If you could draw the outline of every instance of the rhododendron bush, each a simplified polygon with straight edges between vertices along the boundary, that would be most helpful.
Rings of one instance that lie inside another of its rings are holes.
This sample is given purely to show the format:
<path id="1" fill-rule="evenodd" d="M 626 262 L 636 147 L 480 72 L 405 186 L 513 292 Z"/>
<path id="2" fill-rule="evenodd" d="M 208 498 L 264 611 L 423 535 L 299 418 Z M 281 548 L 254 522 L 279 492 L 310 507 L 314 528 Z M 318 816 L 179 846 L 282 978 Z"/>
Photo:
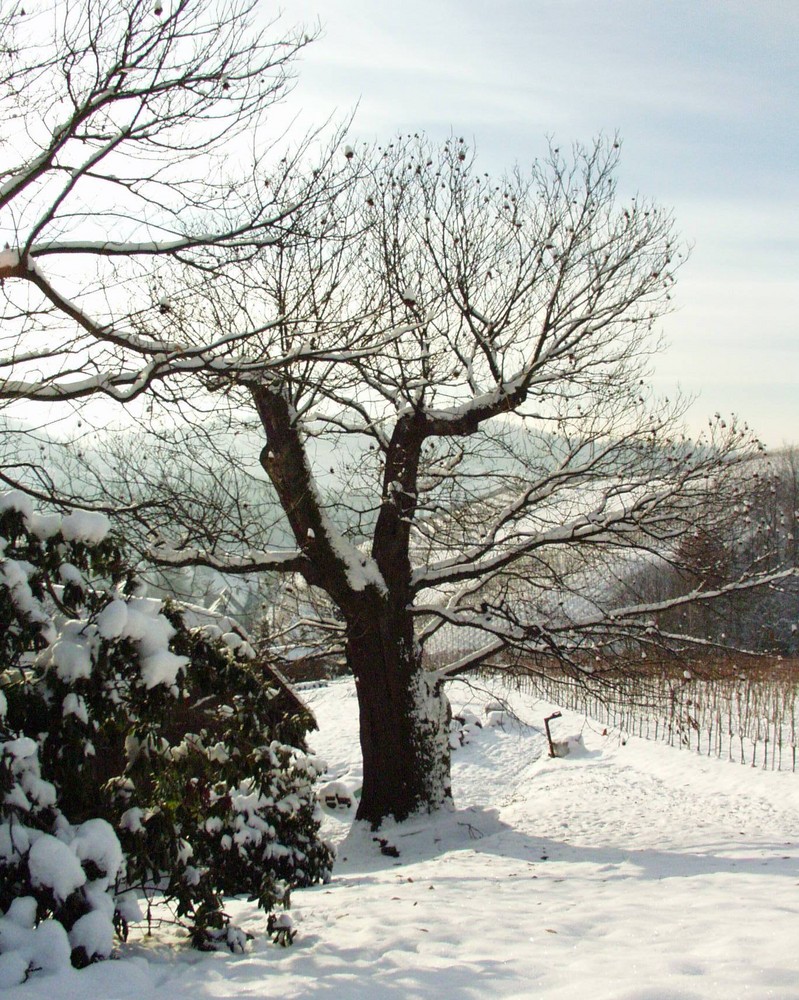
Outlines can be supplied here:
<path id="1" fill-rule="evenodd" d="M 241 948 L 244 937 L 228 924 L 222 896 L 245 893 L 267 910 L 288 906 L 290 889 L 326 879 L 333 853 L 318 837 L 319 817 L 313 784 L 325 765 L 305 752 L 304 738 L 313 718 L 264 668 L 229 619 L 212 620 L 144 596 L 104 515 L 82 512 L 62 516 L 36 514 L 28 498 L 12 493 L 0 496 L 0 911 L 0 980 L 12 983 L 65 961 L 81 966 L 111 954 L 115 932 L 124 936 L 130 921 L 142 918 L 141 901 L 157 891 L 172 902 L 176 918 L 185 922 L 197 946 Z"/>

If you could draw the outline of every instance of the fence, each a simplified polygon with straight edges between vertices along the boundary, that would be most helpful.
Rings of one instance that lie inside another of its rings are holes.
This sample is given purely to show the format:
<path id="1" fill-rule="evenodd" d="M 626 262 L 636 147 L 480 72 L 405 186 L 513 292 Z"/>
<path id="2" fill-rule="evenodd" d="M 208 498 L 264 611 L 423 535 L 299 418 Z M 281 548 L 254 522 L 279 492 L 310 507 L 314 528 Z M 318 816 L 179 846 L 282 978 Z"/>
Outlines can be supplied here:
<path id="1" fill-rule="evenodd" d="M 675 676 L 674 670 L 640 676 L 619 676 L 596 686 L 579 683 L 569 676 L 527 676 L 520 680 L 525 689 L 564 708 L 584 714 L 610 728 L 648 739 L 662 740 L 670 745 L 764 769 L 797 771 L 797 716 L 799 712 L 799 677 L 795 668 L 744 674 L 700 678 Z"/>

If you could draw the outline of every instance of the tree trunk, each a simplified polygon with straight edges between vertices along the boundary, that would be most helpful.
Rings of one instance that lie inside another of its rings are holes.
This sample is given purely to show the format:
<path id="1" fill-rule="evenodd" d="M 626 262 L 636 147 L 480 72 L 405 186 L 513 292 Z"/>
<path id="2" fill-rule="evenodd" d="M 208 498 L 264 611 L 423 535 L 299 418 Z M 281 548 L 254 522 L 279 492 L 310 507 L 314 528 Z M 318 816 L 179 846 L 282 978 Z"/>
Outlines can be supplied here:
<path id="1" fill-rule="evenodd" d="M 370 602 L 372 614 L 361 613 L 348 629 L 348 661 L 356 680 L 359 706 L 364 783 L 356 818 L 370 822 L 375 829 L 386 817 L 402 820 L 417 812 L 437 810 L 450 799 L 450 755 L 448 727 L 449 707 L 442 690 L 433 688 L 423 669 L 407 612 L 397 617 L 390 614 L 384 601 Z"/>
<path id="2" fill-rule="evenodd" d="M 372 555 L 374 572 L 362 573 L 368 558 L 337 535 L 325 516 L 313 480 L 305 445 L 287 387 L 257 384 L 250 388 L 267 439 L 260 461 L 274 486 L 303 555 L 299 568 L 308 583 L 326 590 L 345 617 L 348 664 L 357 682 L 364 781 L 357 817 L 377 826 L 388 816 L 401 821 L 416 812 L 437 810 L 450 798 L 450 757 L 447 702 L 439 685 L 434 691 L 422 666 L 409 609 L 411 601 L 410 526 L 415 509 L 416 477 L 423 436 L 413 422 L 400 422 L 395 432 L 386 469 L 383 502 L 375 531 Z"/>

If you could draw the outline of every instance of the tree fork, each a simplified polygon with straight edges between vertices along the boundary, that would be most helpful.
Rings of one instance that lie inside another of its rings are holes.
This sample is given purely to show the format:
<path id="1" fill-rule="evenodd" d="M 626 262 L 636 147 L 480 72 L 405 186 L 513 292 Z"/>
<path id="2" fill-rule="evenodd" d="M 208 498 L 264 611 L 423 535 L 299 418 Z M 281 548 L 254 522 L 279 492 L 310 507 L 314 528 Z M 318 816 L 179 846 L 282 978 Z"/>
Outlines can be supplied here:
<path id="1" fill-rule="evenodd" d="M 450 796 L 450 752 L 448 740 L 448 704 L 439 684 L 433 686 L 422 666 L 421 653 L 415 640 L 410 601 L 409 519 L 415 494 L 420 438 L 396 445 L 394 467 L 400 489 L 409 491 L 404 498 L 387 488 L 372 551 L 386 585 L 382 588 L 372 583 L 358 590 L 347 581 L 346 567 L 330 543 L 316 498 L 301 436 L 292 415 L 290 403 L 281 392 L 255 386 L 250 389 L 268 441 L 260 459 L 280 497 L 299 545 L 313 557 L 313 570 L 306 573 L 308 581 L 323 588 L 339 606 L 347 621 L 347 660 L 357 684 L 364 781 L 357 817 L 377 826 L 390 815 L 399 821 L 418 811 L 431 811 L 443 805 Z"/>

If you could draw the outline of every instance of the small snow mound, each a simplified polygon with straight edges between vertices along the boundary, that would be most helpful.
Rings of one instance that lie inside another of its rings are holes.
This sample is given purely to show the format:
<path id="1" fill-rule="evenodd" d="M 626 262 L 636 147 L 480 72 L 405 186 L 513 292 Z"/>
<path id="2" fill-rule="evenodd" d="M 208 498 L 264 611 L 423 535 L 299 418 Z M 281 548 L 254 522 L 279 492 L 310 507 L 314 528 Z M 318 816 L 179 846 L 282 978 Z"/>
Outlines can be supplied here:
<path id="1" fill-rule="evenodd" d="M 69 942 L 73 951 L 82 948 L 88 961 L 108 958 L 113 950 L 114 938 L 114 929 L 112 921 L 102 912 L 95 910 L 86 914 L 77 920 L 69 932 Z"/>
<path id="2" fill-rule="evenodd" d="M 244 643 L 244 639 L 236 632 L 231 631 L 222 634 L 221 638 L 225 645 L 232 650 L 237 650 Z"/>
<path id="3" fill-rule="evenodd" d="M 114 902 L 115 908 L 120 917 L 128 923 L 134 923 L 142 921 L 145 919 L 137 891 L 135 890 L 126 890 L 115 897 Z"/>
<path id="4" fill-rule="evenodd" d="M 465 708 L 451 718 L 450 722 L 449 745 L 453 749 L 469 744 L 483 727 L 483 723 L 470 709 Z"/>
<path id="5" fill-rule="evenodd" d="M 269 915 L 267 922 L 267 931 L 275 943 L 281 946 L 286 947 L 290 946 L 293 942 L 297 932 L 294 928 L 293 919 L 287 912 L 282 912 L 278 914 L 273 913 Z"/>
<path id="6" fill-rule="evenodd" d="M 11 903 L 5 915 L 5 918 L 20 927 L 25 929 L 32 930 L 35 922 L 37 905 L 35 897 L 30 896 L 24 897 L 16 897 Z"/>
<path id="7" fill-rule="evenodd" d="M 26 981 L 29 965 L 28 960 L 17 950 L 0 954 L 0 988 L 8 988 L 22 984 Z"/>
<path id="8" fill-rule="evenodd" d="M 12 824 L 7 822 L 0 825 L 0 860 L 6 861 L 17 860 L 25 855 L 31 845 L 31 831 L 26 827 L 16 822 Z M 8 802 L 8 795 L 4 801 Z"/>
<path id="9" fill-rule="evenodd" d="M 0 511 L 11 509 L 21 513 L 26 519 L 32 517 L 33 513 L 33 507 L 31 499 L 20 490 L 12 490 L 0 494 Z"/>
<path id="10" fill-rule="evenodd" d="M 4 954 L 15 951 L 25 954 L 29 951 L 31 929 L 22 926 L 6 917 L 2 917 L 0 921 L 0 951 Z"/>
<path id="11" fill-rule="evenodd" d="M 20 256 L 18 251 L 10 249 L 10 248 L 7 244 L 4 249 L 0 251 L 0 267 L 7 268 L 14 268 L 19 266 L 20 262 Z"/>
<path id="12" fill-rule="evenodd" d="M 56 535 L 61 530 L 62 520 L 61 516 L 57 514 L 44 514 L 39 512 L 35 512 L 27 517 L 28 528 L 34 536 L 42 540 L 46 540 Z"/>
<path id="13" fill-rule="evenodd" d="M 33 965 L 42 971 L 50 974 L 64 970 L 70 967 L 71 950 L 68 935 L 61 923 L 53 919 L 49 919 L 41 922 L 32 933 Z"/>
<path id="14" fill-rule="evenodd" d="M 142 821 L 144 814 L 142 809 L 138 807 L 131 807 L 123 813 L 119 821 L 120 828 L 126 829 L 133 833 L 141 832 L 144 828 Z"/>
<path id="15" fill-rule="evenodd" d="M 70 692 L 63 698 L 62 713 L 64 717 L 73 715 L 85 724 L 88 724 L 88 710 L 84 698 L 74 692 Z"/>
<path id="16" fill-rule="evenodd" d="M 124 635 L 128 620 L 128 606 L 125 601 L 117 599 L 110 602 L 99 614 L 97 620 L 98 633 L 105 639 L 115 639 Z"/>
<path id="17" fill-rule="evenodd" d="M 104 540 L 111 527 L 108 517 L 102 513 L 78 510 L 70 513 L 63 518 L 61 524 L 61 530 L 64 538 L 69 541 L 76 541 L 91 544 L 98 544 Z"/>
<path id="18" fill-rule="evenodd" d="M 152 688 L 161 683 L 171 686 L 175 683 L 179 670 L 189 662 L 188 657 L 175 654 L 166 649 L 161 649 L 148 656 L 143 657 L 141 661 L 141 675 L 147 689 Z"/>
<path id="19" fill-rule="evenodd" d="M 55 805 L 57 797 L 55 785 L 41 778 L 38 772 L 38 765 L 32 769 L 26 769 L 19 781 L 28 800 L 42 808 L 47 808 Z"/>
<path id="20" fill-rule="evenodd" d="M 49 650 L 47 657 L 55 668 L 59 678 L 66 682 L 89 678 L 92 672 L 92 660 L 89 636 L 78 631 L 83 626 L 82 622 L 68 622 L 61 636 Z"/>
<path id="21" fill-rule="evenodd" d="M 242 954 L 245 952 L 250 936 L 240 928 L 229 924 L 226 930 L 225 937 L 225 943 L 231 952 L 235 954 Z"/>
<path id="22" fill-rule="evenodd" d="M 331 781 L 318 790 L 317 796 L 322 809 L 326 812 L 332 814 L 349 813 L 353 807 L 355 796 L 353 792 L 343 781 Z"/>
<path id="23" fill-rule="evenodd" d="M 36 840 L 29 853 L 28 862 L 32 885 L 51 889 L 56 900 L 63 901 L 86 882 L 86 876 L 78 858 L 67 845 L 49 834 L 44 834 Z"/>
<path id="24" fill-rule="evenodd" d="M 123 855 L 119 841 L 111 825 L 105 819 L 95 818 L 86 821 L 78 827 L 71 847 L 77 857 L 82 861 L 92 861 L 108 880 L 113 880 L 122 867 Z"/>
<path id="25" fill-rule="evenodd" d="M 581 733 L 559 740 L 553 740 L 552 745 L 555 757 L 562 758 L 569 756 L 583 756 L 589 754 L 585 746 L 582 734 Z"/>
<path id="26" fill-rule="evenodd" d="M 73 584 L 80 587 L 84 586 L 83 576 L 79 570 L 71 563 L 62 563 L 58 570 L 61 581 L 65 584 Z"/>
<path id="27" fill-rule="evenodd" d="M 18 737 L 18 738 L 8 741 L 0 745 L 0 753 L 22 760 L 35 756 L 38 750 L 37 744 L 31 737 Z"/>
<path id="28" fill-rule="evenodd" d="M 509 719 L 508 713 L 503 710 L 493 710 L 488 712 L 487 711 L 486 725 L 493 728 L 502 728 L 504 729 Z"/>

